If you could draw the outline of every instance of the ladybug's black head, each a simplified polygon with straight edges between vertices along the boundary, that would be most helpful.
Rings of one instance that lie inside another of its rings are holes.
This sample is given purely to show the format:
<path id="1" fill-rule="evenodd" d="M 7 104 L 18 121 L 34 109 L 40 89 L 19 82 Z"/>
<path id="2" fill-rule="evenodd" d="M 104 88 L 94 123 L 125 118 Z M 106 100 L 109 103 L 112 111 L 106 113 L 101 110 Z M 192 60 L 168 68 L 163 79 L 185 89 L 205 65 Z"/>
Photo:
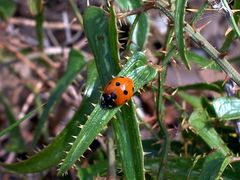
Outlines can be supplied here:
<path id="1" fill-rule="evenodd" d="M 101 106 L 104 108 L 112 108 L 116 107 L 115 101 L 116 97 L 117 97 L 115 93 L 108 94 L 104 93 L 103 92 L 101 99 Z"/>

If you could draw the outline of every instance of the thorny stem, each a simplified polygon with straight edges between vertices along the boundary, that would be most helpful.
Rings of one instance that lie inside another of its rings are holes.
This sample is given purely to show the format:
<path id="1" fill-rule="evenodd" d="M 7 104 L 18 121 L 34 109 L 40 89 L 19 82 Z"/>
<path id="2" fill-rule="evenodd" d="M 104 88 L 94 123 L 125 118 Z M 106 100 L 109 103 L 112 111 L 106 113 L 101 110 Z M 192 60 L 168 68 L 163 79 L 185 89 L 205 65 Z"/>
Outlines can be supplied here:
<path id="1" fill-rule="evenodd" d="M 164 101 L 163 97 L 164 87 L 164 83 L 166 78 L 167 70 L 167 63 L 171 58 L 173 54 L 174 50 L 174 48 L 170 48 L 168 54 L 163 58 L 163 62 L 161 63 L 165 64 L 165 68 L 160 72 L 158 74 L 158 83 L 157 100 L 157 121 L 159 125 L 160 129 L 161 136 L 163 139 L 164 140 L 162 145 L 160 159 L 158 173 L 158 178 L 159 180 L 163 179 L 163 170 L 164 166 L 166 163 L 168 155 L 168 152 L 170 147 L 170 143 L 167 129 L 165 125 L 163 120 L 164 114 Z"/>
<path id="2" fill-rule="evenodd" d="M 148 2 L 144 4 L 140 7 L 132 10 L 131 11 L 127 11 L 123 13 L 119 13 L 117 16 L 118 19 L 122 19 L 129 16 L 137 14 L 141 14 L 142 12 L 146 12 L 147 10 L 156 8 L 155 5 L 155 1 L 151 1 L 149 2 Z"/>
<path id="3" fill-rule="evenodd" d="M 184 28 L 185 31 L 189 34 L 191 39 L 196 43 L 213 59 L 222 69 L 230 78 L 232 78 L 235 83 L 239 86 L 240 86 L 240 77 L 239 73 L 233 68 L 233 66 L 224 58 L 219 57 L 221 56 L 220 52 L 217 51 L 202 35 L 194 30 L 190 25 L 186 23 L 186 25 Z M 157 6 L 159 9 L 161 11 L 168 17 L 170 21 L 174 21 L 174 17 L 173 16 L 161 3 L 162 2 L 157 2 Z"/>

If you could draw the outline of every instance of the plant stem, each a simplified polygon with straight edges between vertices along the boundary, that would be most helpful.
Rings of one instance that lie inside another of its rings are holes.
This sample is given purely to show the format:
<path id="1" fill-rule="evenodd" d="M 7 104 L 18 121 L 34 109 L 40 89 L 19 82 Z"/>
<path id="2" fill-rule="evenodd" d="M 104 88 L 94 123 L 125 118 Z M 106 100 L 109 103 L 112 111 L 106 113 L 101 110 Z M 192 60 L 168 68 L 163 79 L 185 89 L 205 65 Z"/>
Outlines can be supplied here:
<path id="1" fill-rule="evenodd" d="M 191 39 L 201 47 L 217 64 L 221 67 L 223 71 L 225 71 L 228 76 L 233 79 L 234 82 L 239 86 L 240 86 L 240 76 L 239 74 L 228 61 L 224 58 L 220 58 L 221 56 L 220 52 L 217 51 L 202 35 L 194 30 L 190 25 L 186 23 L 186 25 L 184 28 L 185 31 L 189 34 Z M 168 11 L 162 4 L 162 2 L 158 2 L 157 5 L 160 11 L 162 11 L 169 19 L 169 20 L 173 22 L 174 20 L 174 18 L 171 12 Z"/>
<path id="2" fill-rule="evenodd" d="M 165 66 L 162 71 L 158 73 L 158 87 L 156 105 L 157 103 L 157 119 L 160 129 L 160 134 L 163 139 L 163 143 L 162 145 L 160 158 L 158 174 L 158 178 L 159 180 L 163 179 L 163 168 L 167 161 L 168 153 L 170 147 L 170 143 L 167 129 L 165 125 L 163 120 L 164 112 L 164 101 L 163 97 L 165 78 L 166 80 L 167 69 L 167 65 L 172 56 L 175 51 L 174 47 L 172 46 L 169 51 L 167 55 L 163 58 L 163 60 L 162 64 L 166 65 Z M 169 43 L 172 44 L 171 41 L 171 39 L 167 39 L 171 42 Z M 171 33 L 168 35 L 171 36 Z"/>

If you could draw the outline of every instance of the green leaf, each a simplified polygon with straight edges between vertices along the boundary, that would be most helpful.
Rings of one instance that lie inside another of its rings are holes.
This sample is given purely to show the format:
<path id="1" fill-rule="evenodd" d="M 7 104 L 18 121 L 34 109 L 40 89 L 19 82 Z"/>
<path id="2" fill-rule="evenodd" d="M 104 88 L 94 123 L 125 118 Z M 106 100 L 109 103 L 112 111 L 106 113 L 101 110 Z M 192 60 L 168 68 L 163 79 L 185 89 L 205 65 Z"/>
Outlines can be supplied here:
<path id="1" fill-rule="evenodd" d="M 7 133 L 11 132 L 11 131 L 15 128 L 22 122 L 30 117 L 40 108 L 44 105 L 43 103 L 43 105 L 32 111 L 20 119 L 16 121 L 16 122 L 12 124 L 7 128 L 1 131 L 0 133 L 0 137 Z"/>
<path id="2" fill-rule="evenodd" d="M 108 22 L 108 17 L 102 9 L 95 7 L 88 7 L 85 11 L 83 17 L 83 22 L 86 36 L 87 36 L 90 46 L 95 58 L 95 61 L 101 62 L 103 63 L 96 63 L 96 66 L 99 74 L 102 74 L 101 83 L 105 85 L 109 80 L 111 75 L 117 75 L 112 73 L 114 72 L 119 72 L 120 68 L 119 67 L 118 62 L 114 57 L 113 59 L 113 54 L 111 52 L 112 48 L 110 46 L 110 34 L 109 30 L 110 28 Z M 110 62 L 109 59 L 112 59 Z"/>
<path id="3" fill-rule="evenodd" d="M 11 17 L 14 13 L 16 9 L 16 2 L 13 0 L 1 0 L 0 3 L 0 17 L 4 19 L 5 20 Z"/>
<path id="4" fill-rule="evenodd" d="M 215 151 L 217 151 L 223 155 L 223 156 L 227 156 L 232 153 L 231 152 L 221 138 L 214 128 L 211 126 L 209 120 L 208 122 L 208 117 L 205 111 L 197 110 L 191 114 L 191 115 L 189 119 L 189 124 L 191 125 L 193 132 L 194 132 L 198 135 L 207 143 L 209 147 Z"/>
<path id="5" fill-rule="evenodd" d="M 43 6 L 44 3 L 43 0 L 27 0 L 28 6 L 30 10 L 30 12 L 34 15 L 35 15 L 43 11 L 44 4 Z"/>
<path id="6" fill-rule="evenodd" d="M 141 4 L 141 0 L 116 0 L 117 4 L 124 10 L 126 10 L 136 8 L 140 6 Z"/>
<path id="7" fill-rule="evenodd" d="M 194 17 L 192 19 L 190 24 L 192 24 L 192 25 L 201 17 L 205 10 L 208 6 L 208 2 L 206 1 L 198 10 L 194 15 Z"/>
<path id="8" fill-rule="evenodd" d="M 19 173 L 26 173 L 39 172 L 48 169 L 53 166 L 56 166 L 62 159 L 65 155 L 65 151 L 69 151 L 70 147 L 68 143 L 74 139 L 73 136 L 75 136 L 79 133 L 80 129 L 78 127 L 79 123 L 84 124 L 87 119 L 86 115 L 90 114 L 93 109 L 92 103 L 96 103 L 100 95 L 99 90 L 99 86 L 100 84 L 98 79 L 97 81 L 97 72 L 94 63 L 91 63 L 89 66 L 87 79 L 86 88 L 84 92 L 84 97 L 82 101 L 80 106 L 73 117 L 64 129 L 53 141 L 53 142 L 44 149 L 35 155 L 26 160 L 16 163 L 8 164 L 0 163 L 6 170 Z"/>
<path id="9" fill-rule="evenodd" d="M 5 146 L 5 148 L 9 151 L 13 151 L 18 153 L 23 152 L 25 148 L 23 139 L 22 138 L 19 127 L 17 125 L 17 127 L 13 129 L 9 132 L 10 136 L 10 140 Z M 10 105 L 6 97 L 0 92 L 0 102 L 3 104 L 4 108 L 8 121 L 8 122 L 10 126 L 17 122 L 17 121 Z"/>
<path id="10" fill-rule="evenodd" d="M 64 161 L 60 168 L 59 173 L 61 174 L 66 172 L 75 162 L 87 149 L 92 142 L 96 137 L 103 129 L 112 118 L 119 110 L 122 107 L 117 107 L 113 109 L 103 109 L 98 103 L 94 110 L 89 117 L 89 118 L 83 127 L 77 138 L 73 143 L 73 144 Z M 138 53 L 132 57 L 127 63 L 124 69 L 117 75 L 120 76 L 126 76 L 130 77 L 133 81 L 135 86 L 135 92 L 145 84 L 153 79 L 156 75 L 156 70 L 150 66 L 144 65 L 145 66 L 140 66 L 136 69 L 136 64 L 141 64 L 142 58 L 145 62 L 147 60 L 146 59 L 142 53 Z"/>
<path id="11" fill-rule="evenodd" d="M 85 60 L 83 56 L 79 51 L 72 49 L 69 54 L 69 60 L 68 65 L 66 71 L 64 75 L 58 82 L 56 86 L 52 91 L 47 104 L 43 112 L 40 117 L 39 121 L 37 125 L 36 130 L 34 137 L 34 142 L 33 142 L 35 145 L 40 137 L 42 129 L 44 125 L 45 121 L 47 121 L 49 114 L 51 111 L 54 105 L 60 98 L 60 97 L 64 91 L 65 91 L 68 86 L 74 79 L 80 71 L 84 66 L 86 64 Z"/>
<path id="12" fill-rule="evenodd" d="M 116 75 L 120 71 L 119 64 L 119 55 L 117 43 L 117 35 L 116 18 L 115 13 L 112 6 L 109 9 L 109 14 L 106 14 L 102 9 L 94 7 L 90 7 L 85 10 L 83 18 L 84 28 L 91 48 L 95 57 L 95 63 L 98 68 L 98 72 L 101 82 L 102 87 L 104 87 L 108 81 L 108 80 L 112 78 L 111 75 Z M 126 179 L 140 179 L 144 178 L 143 160 L 143 156 L 141 143 L 141 139 L 139 135 L 139 129 L 138 125 L 133 108 L 132 104 L 130 104 L 130 108 L 125 106 L 121 109 L 121 113 L 119 112 L 116 114 L 117 118 L 115 121 L 112 121 L 114 132 L 116 138 L 117 148 L 120 153 L 120 157 L 122 162 L 123 171 Z M 147 63 L 146 58 L 142 53 L 136 53 L 131 59 L 131 66 L 127 65 L 124 66 L 125 71 L 132 72 L 137 68 Z M 95 43 L 98 36 L 105 37 L 102 39 L 102 43 Z M 92 30 L 94 27 L 98 28 L 97 32 Z"/>
<path id="13" fill-rule="evenodd" d="M 222 90 L 224 89 L 220 87 L 219 84 L 222 84 L 222 81 L 217 81 L 217 82 L 209 84 L 207 83 L 196 83 L 183 86 L 178 87 L 176 88 L 180 91 L 193 90 L 207 90 L 216 92 L 221 94 L 221 93 L 225 92 Z"/>
<path id="14" fill-rule="evenodd" d="M 229 165 L 231 158 L 231 156 L 226 156 L 226 157 L 222 154 L 217 151 L 216 151 L 207 156 L 207 157 L 204 162 L 202 171 L 200 175 L 199 180 L 214 180 L 219 179 L 222 174 L 227 166 Z"/>
<path id="15" fill-rule="evenodd" d="M 98 162 L 94 164 L 90 165 L 86 168 L 84 168 L 77 166 L 78 174 L 79 179 L 88 180 L 92 180 L 98 175 L 107 171 L 108 165 L 107 161 L 101 161 L 99 162 Z"/>
<path id="16" fill-rule="evenodd" d="M 146 14 L 144 13 L 142 13 L 138 16 L 140 17 L 134 16 L 132 16 L 128 17 L 129 22 L 133 25 L 130 28 L 133 33 L 129 35 L 129 42 L 132 42 L 130 48 L 131 46 L 131 50 L 136 51 L 144 50 L 143 49 L 148 36 L 149 28 L 148 19 Z M 140 7 L 141 7 L 141 0 L 116 0 L 117 4 L 119 5 L 121 9 L 125 11 Z M 135 22 L 134 21 L 137 17 L 138 18 L 136 26 L 132 24 Z"/>
<path id="17" fill-rule="evenodd" d="M 198 64 L 201 68 L 206 69 L 210 69 L 218 71 L 222 70 L 221 69 L 214 61 L 211 61 L 211 60 L 199 55 L 195 53 L 190 51 L 186 51 L 186 54 L 188 59 L 196 64 Z"/>
<path id="18" fill-rule="evenodd" d="M 222 98 L 218 98 L 213 101 L 213 106 L 218 117 L 222 119 L 223 120 L 235 120 L 240 118 L 240 99 L 235 97 L 220 97 Z"/>
<path id="19" fill-rule="evenodd" d="M 222 7 L 225 12 L 229 22 L 231 26 L 235 32 L 239 39 L 240 35 L 240 32 L 237 24 L 235 20 L 231 9 L 230 8 L 228 4 L 228 1 L 226 0 L 222 0 L 221 3 L 223 7 Z"/>
<path id="20" fill-rule="evenodd" d="M 180 1 L 178 0 L 174 2 L 176 2 L 175 17 L 175 29 L 177 44 L 180 56 L 182 58 L 183 62 L 187 68 L 188 69 L 190 70 L 191 68 L 189 64 L 187 55 L 186 54 L 184 38 L 184 24 L 185 12 L 185 8 L 187 1 L 188 0 L 184 0 Z"/>
<path id="21" fill-rule="evenodd" d="M 41 50 L 43 48 L 44 32 L 43 28 L 44 16 L 44 1 L 42 0 L 27 0 L 28 6 L 30 10 L 30 11 L 35 17 L 36 24 L 35 28 L 38 41 L 38 46 Z"/>
<path id="22" fill-rule="evenodd" d="M 232 31 L 228 33 L 222 46 L 220 49 L 220 52 L 227 52 L 229 49 L 231 45 L 236 37 L 236 34 L 234 30 L 232 30 Z M 240 1 L 236 1 L 238 0 L 234 1 L 234 4 L 232 9 L 239 9 L 240 7 Z M 236 23 L 238 23 L 239 19 L 239 12 L 235 12 L 237 13 L 233 13 L 235 14 L 233 15 Z"/>
<path id="23" fill-rule="evenodd" d="M 198 109 L 202 109 L 201 98 L 202 97 L 199 97 L 192 95 L 189 94 L 184 92 L 185 91 L 179 91 L 178 90 L 177 95 L 183 99 L 188 103 L 193 106 L 193 107 Z"/>

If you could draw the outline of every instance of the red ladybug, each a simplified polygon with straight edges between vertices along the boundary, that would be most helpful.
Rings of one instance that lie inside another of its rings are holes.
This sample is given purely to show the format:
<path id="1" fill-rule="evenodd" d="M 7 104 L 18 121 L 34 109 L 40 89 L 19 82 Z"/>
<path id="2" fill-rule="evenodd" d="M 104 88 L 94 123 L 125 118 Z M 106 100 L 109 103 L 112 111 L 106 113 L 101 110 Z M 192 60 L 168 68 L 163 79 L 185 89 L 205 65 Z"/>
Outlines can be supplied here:
<path id="1" fill-rule="evenodd" d="M 121 77 L 112 78 L 114 79 L 110 80 L 104 89 L 104 91 L 101 98 L 101 106 L 104 108 L 113 108 L 117 106 L 123 105 L 125 103 L 133 96 L 134 90 L 134 85 L 133 80 L 127 77 L 119 76 Z"/>

